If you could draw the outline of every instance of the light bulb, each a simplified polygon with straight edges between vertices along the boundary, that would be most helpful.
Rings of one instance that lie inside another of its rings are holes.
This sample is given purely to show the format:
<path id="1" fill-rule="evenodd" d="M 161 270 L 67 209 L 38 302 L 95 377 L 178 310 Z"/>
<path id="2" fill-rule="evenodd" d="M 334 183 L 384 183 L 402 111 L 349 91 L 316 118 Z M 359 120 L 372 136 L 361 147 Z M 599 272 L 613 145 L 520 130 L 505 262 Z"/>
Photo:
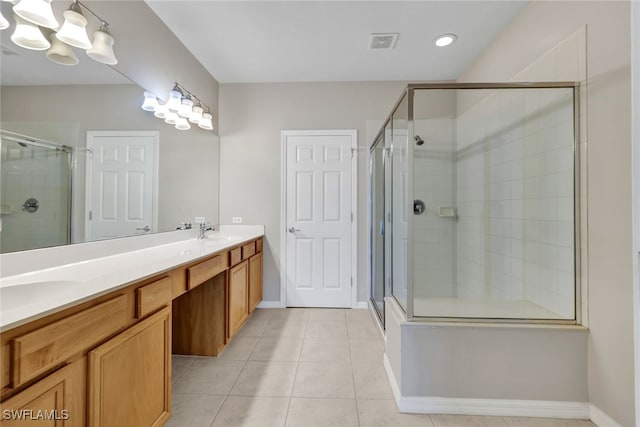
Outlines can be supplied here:
<path id="1" fill-rule="evenodd" d="M 16 15 L 14 18 L 16 24 L 14 32 L 11 36 L 11 40 L 17 45 L 24 48 L 34 50 L 46 50 L 50 48 L 51 44 L 44 35 L 39 27 L 34 24 L 23 19 Z"/>
<path id="2" fill-rule="evenodd" d="M 169 99 L 166 104 L 167 108 L 171 111 L 176 112 L 180 109 L 181 103 L 182 94 L 179 91 L 177 87 L 174 87 L 174 90 L 170 91 L 169 94 Z"/>
<path id="3" fill-rule="evenodd" d="M 188 94 L 186 97 L 182 99 L 181 105 L 178 111 L 178 115 L 181 117 L 186 118 L 190 117 L 192 113 L 193 103 L 192 99 Z"/>
<path id="4" fill-rule="evenodd" d="M 202 119 L 199 123 L 198 126 L 203 129 L 207 130 L 211 130 L 213 129 L 212 118 L 212 114 L 208 113 L 203 113 Z"/>
<path id="5" fill-rule="evenodd" d="M 189 130 L 191 127 L 187 119 L 183 117 L 179 117 L 175 125 L 175 128 L 179 130 Z"/>
<path id="6" fill-rule="evenodd" d="M 56 37 L 62 41 L 72 46 L 84 49 L 88 49 L 92 47 L 92 44 L 87 34 L 86 29 L 87 21 L 82 13 L 79 5 L 75 1 L 63 14 L 65 20 L 60 30 L 56 33 Z"/>
<path id="7" fill-rule="evenodd" d="M 145 90 L 144 95 L 145 99 L 141 107 L 143 110 L 148 111 L 156 111 L 156 110 L 159 106 L 159 104 L 155 95 L 150 92 L 146 91 Z"/>
<path id="8" fill-rule="evenodd" d="M 87 55 L 98 62 L 109 65 L 114 65 L 118 63 L 113 50 L 114 40 L 108 30 L 107 24 L 103 22 L 100 27 L 99 30 L 94 32 L 94 41 L 90 49 L 87 50 Z"/>
<path id="9" fill-rule="evenodd" d="M 51 0 L 22 0 L 13 6 L 14 13 L 23 19 L 36 25 L 48 28 L 54 29 L 58 28 L 59 24 L 54 15 L 51 4 Z"/>
<path id="10" fill-rule="evenodd" d="M 164 104 L 159 104 L 154 113 L 154 116 L 161 119 L 165 119 L 168 112 L 168 110 Z"/>
<path id="11" fill-rule="evenodd" d="M 175 125 L 177 122 L 179 118 L 179 117 L 176 112 L 169 110 L 166 115 L 164 121 L 166 122 L 164 123 Z"/>

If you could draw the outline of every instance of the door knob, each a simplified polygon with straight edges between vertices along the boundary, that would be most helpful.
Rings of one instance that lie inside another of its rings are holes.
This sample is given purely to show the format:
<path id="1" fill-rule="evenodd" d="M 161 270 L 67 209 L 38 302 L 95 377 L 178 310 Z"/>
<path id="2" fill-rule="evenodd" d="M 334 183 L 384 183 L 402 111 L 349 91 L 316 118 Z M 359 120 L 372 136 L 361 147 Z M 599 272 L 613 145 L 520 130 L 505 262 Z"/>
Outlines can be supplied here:
<path id="1" fill-rule="evenodd" d="M 149 225 L 146 226 L 141 228 L 136 228 L 136 230 L 140 230 L 145 232 L 149 232 L 151 229 Z"/>
<path id="2" fill-rule="evenodd" d="M 295 233 L 296 231 L 300 231 L 300 230 L 295 228 L 295 227 L 292 226 L 288 228 L 288 231 L 291 233 Z"/>

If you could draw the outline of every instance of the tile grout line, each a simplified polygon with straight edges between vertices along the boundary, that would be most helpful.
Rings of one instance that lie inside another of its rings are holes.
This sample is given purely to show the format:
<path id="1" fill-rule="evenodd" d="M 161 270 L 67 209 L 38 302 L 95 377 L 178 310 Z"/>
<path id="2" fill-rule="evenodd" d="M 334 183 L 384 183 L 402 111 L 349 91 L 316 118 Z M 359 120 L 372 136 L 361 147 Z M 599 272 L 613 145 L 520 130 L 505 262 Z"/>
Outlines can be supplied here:
<path id="1" fill-rule="evenodd" d="M 295 386 L 296 381 L 300 363 L 300 359 L 304 345 L 306 337 L 309 319 L 310 317 L 310 312 L 307 318 L 304 331 L 302 339 L 302 344 L 299 351 L 297 360 L 296 365 L 296 370 L 294 376 L 290 394 L 287 406 L 283 427 L 286 427 L 289 416 L 289 412 L 290 410 L 293 397 L 293 393 Z"/>

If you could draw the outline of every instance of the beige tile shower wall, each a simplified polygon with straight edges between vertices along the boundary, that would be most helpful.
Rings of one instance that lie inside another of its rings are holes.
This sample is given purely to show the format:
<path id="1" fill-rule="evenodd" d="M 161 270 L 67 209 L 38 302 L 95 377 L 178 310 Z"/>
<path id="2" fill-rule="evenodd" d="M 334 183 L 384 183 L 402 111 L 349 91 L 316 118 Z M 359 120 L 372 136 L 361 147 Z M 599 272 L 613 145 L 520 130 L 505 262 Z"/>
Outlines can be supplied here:
<path id="1" fill-rule="evenodd" d="M 487 91 L 459 92 L 457 195 L 460 218 L 458 229 L 458 296 L 465 298 L 527 299 L 565 318 L 574 318 L 573 207 L 573 113 L 571 92 L 564 90 L 530 90 L 525 91 Z M 513 79 L 519 81 L 539 81 L 541 75 L 545 81 L 578 80 L 584 73 L 584 56 L 580 54 L 579 42 L 584 43 L 584 29 L 580 29 L 550 50 Z"/>
<path id="2" fill-rule="evenodd" d="M 453 122 L 451 118 L 418 119 L 414 121 L 414 133 L 425 141 L 422 146 L 414 145 L 414 198 L 425 202 L 425 213 L 414 216 L 414 298 L 442 297 L 455 297 L 455 259 L 454 255 L 455 237 L 455 218 L 439 217 L 439 207 L 454 207 L 454 164 L 453 139 L 454 135 Z M 428 313 L 414 313 L 418 315 L 428 315 Z"/>

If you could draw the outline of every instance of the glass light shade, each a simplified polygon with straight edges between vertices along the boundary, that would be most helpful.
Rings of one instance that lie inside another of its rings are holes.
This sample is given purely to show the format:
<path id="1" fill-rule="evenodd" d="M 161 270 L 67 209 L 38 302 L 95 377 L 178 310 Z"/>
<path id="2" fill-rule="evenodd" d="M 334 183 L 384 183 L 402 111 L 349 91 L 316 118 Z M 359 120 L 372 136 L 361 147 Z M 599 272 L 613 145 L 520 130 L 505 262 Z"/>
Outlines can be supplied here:
<path id="1" fill-rule="evenodd" d="M 161 119 L 165 119 L 168 112 L 168 110 L 164 104 L 159 104 L 154 113 L 154 116 Z"/>
<path id="2" fill-rule="evenodd" d="M 187 119 L 183 117 L 179 117 L 175 125 L 175 128 L 179 130 L 189 130 L 191 127 Z"/>
<path id="3" fill-rule="evenodd" d="M 92 47 L 92 44 L 88 37 L 86 30 L 87 20 L 82 14 L 76 3 L 73 3 L 70 9 L 67 10 L 63 13 L 65 20 L 60 30 L 56 33 L 56 37 L 60 40 L 72 46 L 84 49 L 88 49 Z"/>
<path id="4" fill-rule="evenodd" d="M 183 118 L 189 118 L 191 115 L 193 107 L 193 102 L 189 96 L 188 96 L 182 99 L 182 101 L 181 106 L 178 111 L 178 115 Z"/>
<path id="5" fill-rule="evenodd" d="M 17 16 L 14 16 L 16 24 L 14 32 L 11 36 L 11 40 L 17 45 L 24 48 L 34 50 L 46 50 L 50 48 L 51 44 L 44 35 L 39 27 Z"/>
<path id="6" fill-rule="evenodd" d="M 53 13 L 51 4 L 51 0 L 22 0 L 13 6 L 14 13 L 23 19 L 36 25 L 53 29 L 58 28 L 59 24 Z"/>
<path id="7" fill-rule="evenodd" d="M 114 65 L 118 63 L 113 50 L 114 39 L 108 32 L 104 24 L 98 31 L 94 32 L 94 41 L 92 47 L 87 50 L 87 55 L 91 58 L 99 62 L 109 65 Z"/>
<path id="8" fill-rule="evenodd" d="M 179 91 L 175 90 L 173 90 L 169 92 L 169 99 L 166 104 L 167 108 L 171 111 L 176 112 L 180 109 L 181 105 L 181 101 L 182 95 Z"/>
<path id="9" fill-rule="evenodd" d="M 179 118 L 179 117 L 176 112 L 169 110 L 166 115 L 165 118 L 165 123 L 175 125 L 177 122 Z"/>
<path id="10" fill-rule="evenodd" d="M 0 30 L 3 30 L 9 27 L 9 23 L 7 19 L 0 13 Z"/>
<path id="11" fill-rule="evenodd" d="M 155 95 L 150 92 L 146 91 L 145 90 L 144 95 L 145 99 L 141 107 L 143 110 L 148 111 L 156 111 L 159 106 L 159 104 Z"/>
<path id="12" fill-rule="evenodd" d="M 46 54 L 47 58 L 53 62 L 63 65 L 76 65 L 79 61 L 73 50 L 70 46 L 63 42 L 59 40 L 52 34 L 50 38 L 51 40 L 51 47 L 47 50 Z"/>
<path id="13" fill-rule="evenodd" d="M 202 119 L 203 109 L 201 106 L 197 105 L 192 108 L 192 113 L 189 118 L 190 123 L 198 124 Z"/>
<path id="14" fill-rule="evenodd" d="M 209 113 L 203 113 L 202 119 L 199 123 L 198 126 L 203 129 L 208 130 L 212 130 L 213 128 L 212 119 L 212 115 Z"/>

